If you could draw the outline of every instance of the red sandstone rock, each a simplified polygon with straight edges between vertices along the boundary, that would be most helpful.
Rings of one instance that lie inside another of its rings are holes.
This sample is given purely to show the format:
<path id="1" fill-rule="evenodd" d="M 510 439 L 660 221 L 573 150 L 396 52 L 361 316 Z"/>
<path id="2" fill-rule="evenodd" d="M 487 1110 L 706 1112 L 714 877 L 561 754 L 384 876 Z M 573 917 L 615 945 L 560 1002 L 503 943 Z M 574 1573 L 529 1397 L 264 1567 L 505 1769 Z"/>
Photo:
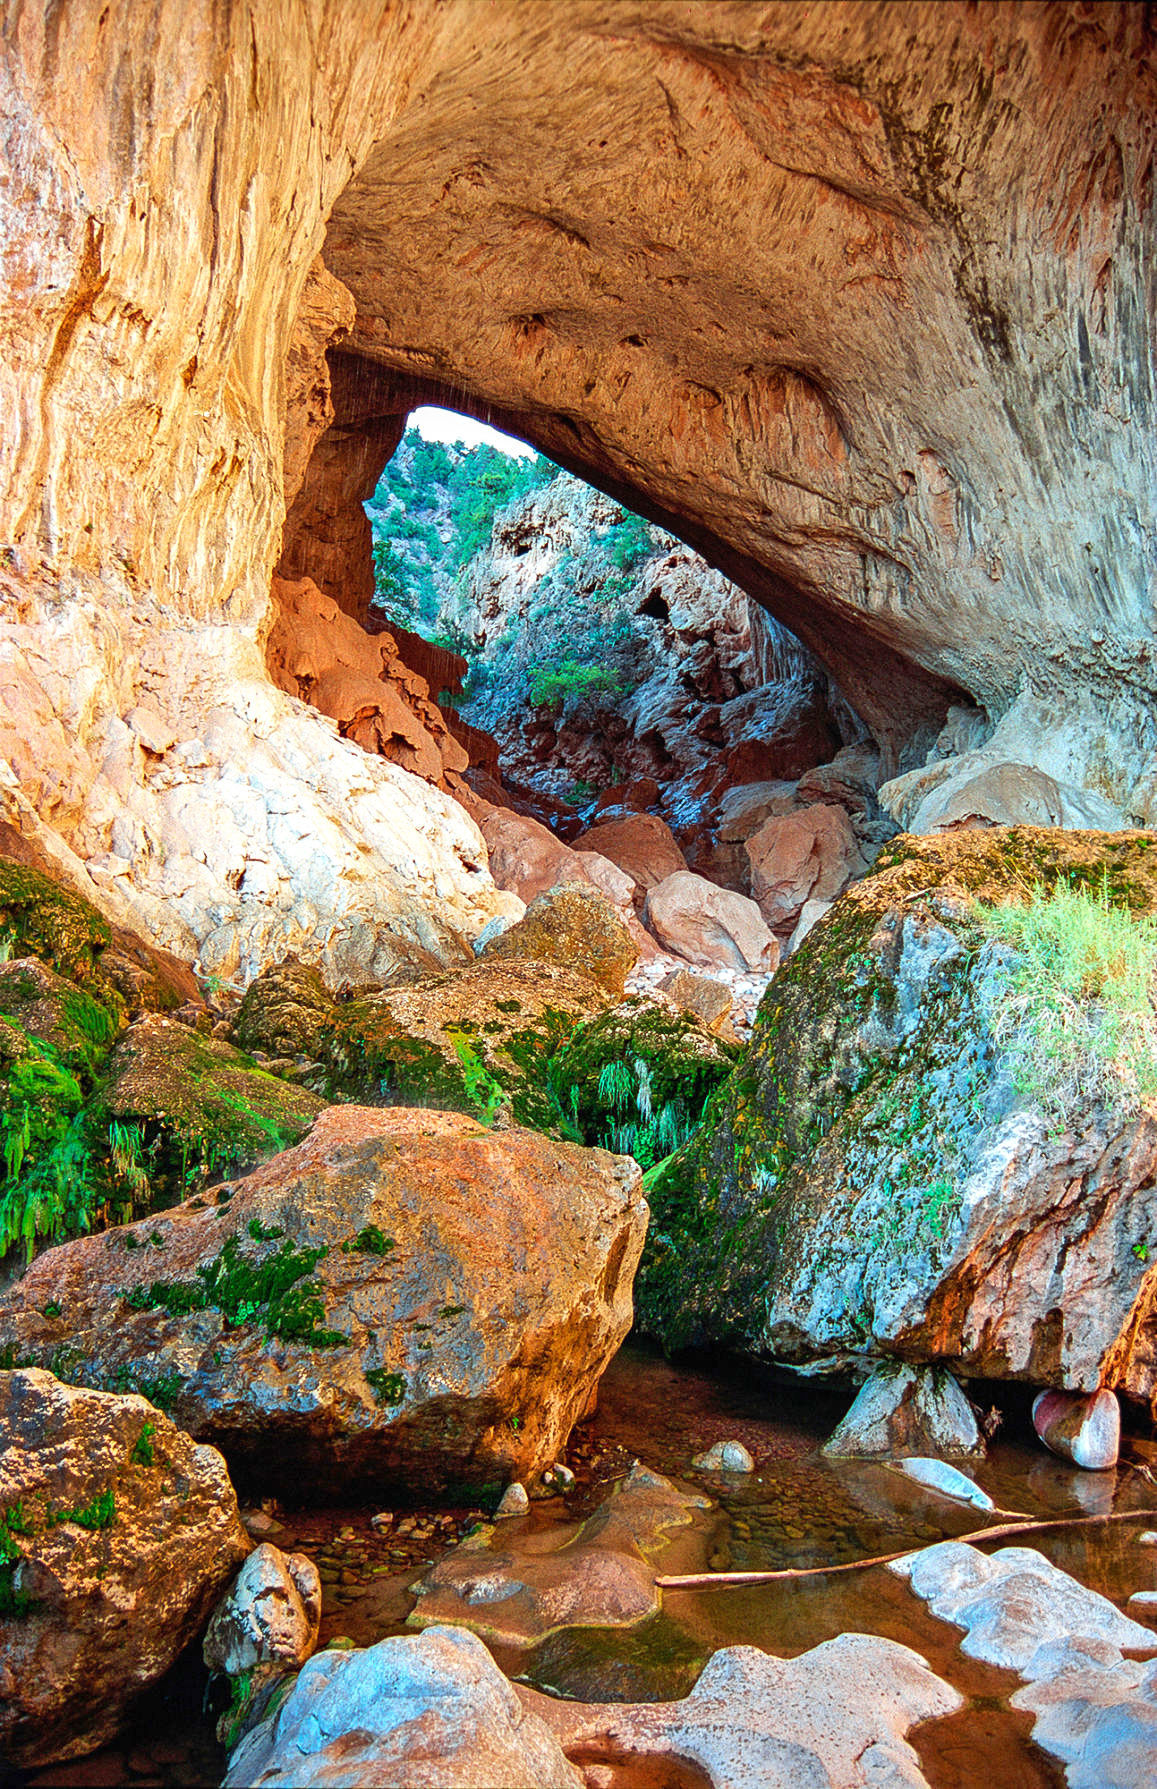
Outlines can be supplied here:
<path id="1" fill-rule="evenodd" d="M 650 889 L 670 875 L 687 869 L 686 862 L 669 826 L 659 817 L 648 814 L 638 814 L 594 825 L 575 841 L 575 848 L 596 851 L 616 864 L 641 888 Z"/>
<path id="2" fill-rule="evenodd" d="M 447 772 L 464 770 L 469 760 L 464 749 L 453 739 L 422 678 L 405 668 L 390 633 L 370 635 L 307 578 L 292 582 L 274 579 L 275 618 L 267 643 L 267 659 L 273 680 L 286 691 L 310 701 L 367 751 L 378 753 L 431 782 L 442 782 Z"/>
<path id="3" fill-rule="evenodd" d="M 831 900 L 864 870 L 864 861 L 845 808 L 822 804 L 786 816 L 769 818 L 746 842 L 745 848 L 751 867 L 752 889 L 760 910 L 771 927 L 783 930 L 792 929 L 806 901 Z"/>

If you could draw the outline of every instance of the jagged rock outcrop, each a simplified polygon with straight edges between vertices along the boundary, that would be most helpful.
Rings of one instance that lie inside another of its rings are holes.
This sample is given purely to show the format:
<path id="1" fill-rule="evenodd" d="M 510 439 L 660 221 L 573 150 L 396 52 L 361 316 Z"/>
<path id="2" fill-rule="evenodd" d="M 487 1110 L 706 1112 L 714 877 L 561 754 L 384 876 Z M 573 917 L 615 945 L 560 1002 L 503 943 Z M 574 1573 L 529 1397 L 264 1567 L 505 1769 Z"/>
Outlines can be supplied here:
<path id="1" fill-rule="evenodd" d="M 632 1281 L 648 1218 L 635 1163 L 519 1130 L 487 1131 L 475 1118 L 442 1112 L 338 1106 L 323 1113 L 307 1140 L 247 1177 L 132 1226 L 69 1242 L 42 1254 L 0 1303 L 0 1341 L 28 1365 L 54 1358 L 80 1382 L 106 1384 L 132 1374 L 162 1386 L 175 1421 L 198 1438 L 216 1441 L 234 1468 L 300 1498 L 346 1497 L 357 1484 L 424 1497 L 456 1484 L 468 1495 L 537 1473 L 557 1459 L 603 1370 L 632 1324 Z"/>
<path id="2" fill-rule="evenodd" d="M 1153 525 L 1153 22 L 1130 4 L 884 5 L 655 7 L 615 17 L 583 0 L 529 34 L 516 11 L 422 4 L 383 23 L 354 0 L 324 0 L 308 20 L 265 0 L 198 27 L 151 0 L 110 15 L 99 0 L 79 0 L 63 15 L 22 13 L 6 27 L 2 110 L 10 181 L 0 201 L 9 276 L 0 324 L 0 391 L 10 418 L 1 476 L 3 756 L 40 814 L 164 944 L 230 974 L 324 934 L 335 974 L 373 928 L 436 929 L 435 908 L 474 931 L 491 915 L 474 833 L 451 810 L 271 688 L 260 650 L 284 516 L 287 400 L 298 440 L 324 418 L 319 383 L 298 360 L 348 328 L 348 308 L 308 287 L 319 249 L 357 308 L 346 343 L 355 391 L 370 366 L 382 389 L 362 421 L 396 430 L 415 401 L 449 398 L 506 425 L 698 547 L 812 649 L 884 745 L 887 772 L 916 765 L 962 692 L 979 708 L 992 756 L 1101 795 L 1116 812 L 1154 818 L 1154 643 L 1146 550 Z M 58 75 L 63 66 L 87 70 L 83 100 Z M 302 880 L 305 839 L 326 867 Z"/>
<path id="3" fill-rule="evenodd" d="M 1157 1123 L 1151 1099 L 1129 1091 L 1126 1062 L 1110 1069 L 1091 1044 L 1066 1074 L 1032 1030 L 1032 1014 L 1010 1004 L 1019 962 L 1016 940 L 982 919 L 975 902 L 1020 903 L 1033 882 L 1054 889 L 1074 881 L 1149 914 L 1157 907 L 1157 843 L 1150 836 L 999 828 L 895 844 L 873 874 L 847 891 L 793 955 L 760 1012 L 749 1049 L 706 1126 L 648 1180 L 655 1225 L 638 1292 L 641 1321 L 670 1344 L 709 1335 L 791 1363 L 843 1364 L 882 1357 L 1085 1392 L 1113 1386 L 1146 1403 L 1157 1389 L 1157 1276 L 1148 1243 L 1157 1221 Z"/>
<path id="4" fill-rule="evenodd" d="M 440 710 L 429 698 L 429 684 L 404 663 L 391 632 L 369 633 L 324 595 L 309 577 L 293 582 L 273 579 L 274 611 L 266 652 L 271 676 L 279 688 L 308 701 L 335 722 L 341 735 L 430 782 L 445 786 L 447 773 L 464 771 L 469 761 L 467 752 L 451 734 Z"/>

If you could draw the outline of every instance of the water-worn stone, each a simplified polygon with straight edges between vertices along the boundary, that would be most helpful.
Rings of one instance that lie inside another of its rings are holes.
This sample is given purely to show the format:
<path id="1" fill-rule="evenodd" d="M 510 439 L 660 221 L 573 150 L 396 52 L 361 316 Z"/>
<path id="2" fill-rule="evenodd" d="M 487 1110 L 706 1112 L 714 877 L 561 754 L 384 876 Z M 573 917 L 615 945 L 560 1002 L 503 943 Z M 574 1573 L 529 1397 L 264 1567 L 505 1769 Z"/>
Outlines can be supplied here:
<path id="1" fill-rule="evenodd" d="M 1073 1394 L 1057 1391 L 1044 1392 L 1034 1400 L 1032 1418 L 1037 1435 L 1051 1451 L 1087 1470 L 1107 1470 L 1116 1466 L 1120 1443 L 1120 1407 L 1114 1392 L 1102 1390 L 1090 1395 Z"/>
<path id="2" fill-rule="evenodd" d="M 322 1589 L 317 1567 L 311 1559 L 298 1553 L 288 1555 L 266 1541 L 255 1548 L 213 1614 L 201 1647 L 207 1668 L 235 1678 L 258 1667 L 275 1666 L 287 1670 L 302 1666 L 316 1648 L 321 1618 Z"/>
<path id="3" fill-rule="evenodd" d="M 197 1446 L 145 1398 L 72 1388 L 43 1370 L 0 1371 L 0 1755 L 7 1765 L 27 1767 L 81 1756 L 112 1739 L 133 1699 L 167 1671 L 200 1629 L 249 1546 L 222 1457 L 213 1447 Z"/>
<path id="4" fill-rule="evenodd" d="M 592 888 L 569 884 L 549 889 L 530 903 L 524 916 L 485 946 L 484 959 L 528 959 L 549 963 L 584 974 L 618 998 L 622 996 L 628 975 L 638 959 L 638 948 L 618 911 L 605 896 Z"/>
<path id="5" fill-rule="evenodd" d="M 1034 1680 L 1011 1696 L 1011 1706 L 1034 1714 L 1033 1743 L 1063 1764 L 1068 1789 L 1137 1789 L 1138 1785 L 1157 1781 L 1157 1660 L 1144 1663 L 1124 1659 L 1117 1647 L 1093 1640 L 1066 1637 L 1041 1647 L 1032 1662 Z"/>
<path id="6" fill-rule="evenodd" d="M 791 814 L 768 818 L 744 843 L 751 870 L 752 892 L 768 925 L 777 931 L 792 932 L 806 902 L 817 900 L 833 900 L 866 867 L 846 810 L 841 806 L 818 804 Z"/>
<path id="7" fill-rule="evenodd" d="M 686 1526 L 709 1502 L 636 1463 L 603 1504 L 583 1523 L 511 1535 L 507 1529 L 482 1528 L 437 1563 L 417 1585 L 418 1601 L 408 1620 L 419 1627 L 451 1621 L 507 1645 L 529 1646 L 564 1628 L 633 1627 L 655 1615 L 661 1606 L 653 1561 L 673 1531 Z"/>
<path id="8" fill-rule="evenodd" d="M 667 877 L 648 891 L 644 909 L 644 923 L 664 947 L 697 967 L 759 970 L 770 974 L 778 964 L 779 948 L 755 903 L 739 893 L 722 888 L 687 870 Z"/>
<path id="9" fill-rule="evenodd" d="M 247 1734 L 231 1757 L 222 1789 L 247 1789 L 256 1782 L 274 1789 L 300 1789 L 341 1784 L 389 1784 L 391 1789 L 481 1789 L 501 1783 L 504 1789 L 583 1789 L 583 1779 L 540 1718 L 526 1708 L 476 1636 L 459 1629 L 432 1628 L 419 1636 L 390 1638 L 364 1650 L 327 1650 L 311 1658 L 278 1711 Z"/>
<path id="10" fill-rule="evenodd" d="M 1157 1387 L 1157 1278 L 1147 1257 L 1157 1226 L 1157 1120 L 1148 1106 L 1113 1096 L 1114 1080 L 1080 1075 L 1033 1099 L 1022 1087 L 1002 1020 L 1018 960 L 1014 947 L 985 928 L 972 903 L 1018 901 L 1026 884 L 1071 880 L 1146 912 L 1157 910 L 1157 862 L 1151 836 L 991 828 L 887 844 L 872 875 L 848 890 L 790 959 L 762 1004 L 747 1055 L 713 1105 L 712 1122 L 648 1178 L 654 1224 L 637 1291 L 640 1321 L 671 1346 L 712 1337 L 790 1362 L 842 1368 L 881 1357 L 942 1366 L 965 1377 L 1022 1379 L 1038 1386 L 1092 1392 L 1104 1386 L 1147 1400 Z"/>
<path id="11" fill-rule="evenodd" d="M 248 1177 L 128 1228 L 79 1239 L 43 1254 L 0 1304 L 0 1341 L 39 1363 L 66 1354 L 75 1377 L 98 1382 L 163 1383 L 180 1425 L 219 1444 L 235 1466 L 298 1499 L 345 1495 L 357 1484 L 435 1491 L 529 1477 L 557 1459 L 603 1368 L 632 1324 L 631 1284 L 647 1218 L 635 1163 L 519 1131 L 490 1132 L 459 1114 L 339 1106 L 324 1113 L 308 1139 Z"/>
<path id="12" fill-rule="evenodd" d="M 495 1520 L 505 1520 L 524 1516 L 528 1513 L 530 1505 L 529 1496 L 524 1485 L 516 1481 L 506 1486 L 495 1512 Z"/>
<path id="13" fill-rule="evenodd" d="M 1157 1635 L 1121 1613 L 1113 1603 L 1052 1564 L 1037 1549 L 1006 1546 L 989 1555 L 964 1542 L 948 1541 L 895 1561 L 887 1568 L 906 1580 L 935 1616 L 968 1630 L 960 1649 L 970 1657 L 1014 1670 L 1031 1679 L 1038 1675 L 1034 1656 L 1059 1634 L 1128 1649 L 1157 1649 Z"/>
<path id="14" fill-rule="evenodd" d="M 629 1757 L 638 1769 L 650 1762 L 660 1782 L 684 1760 L 703 1774 L 692 1779 L 716 1789 L 802 1789 L 803 1784 L 848 1789 L 872 1785 L 896 1789 L 927 1789 L 918 1758 L 904 1736 L 919 1722 L 955 1712 L 963 1703 L 956 1690 L 932 1673 L 918 1653 L 891 1640 L 847 1632 L 788 1661 L 749 1646 L 727 1647 L 713 1654 L 690 1694 L 679 1702 L 640 1704 L 587 1704 L 551 1699 L 530 1690 L 520 1690 L 521 1699 L 551 1725 L 567 1752 L 589 1764 Z"/>
<path id="15" fill-rule="evenodd" d="M 911 1455 L 944 1455 L 954 1458 L 983 1455 L 984 1446 L 973 1409 L 950 1373 L 896 1362 L 877 1367 L 861 1387 L 853 1403 L 822 1450 L 832 1457 L 876 1457 L 895 1458 Z"/>
<path id="16" fill-rule="evenodd" d="M 967 1475 L 940 1459 L 909 1456 L 899 1462 L 901 1469 L 916 1482 L 985 1511 L 992 1511 L 995 1506 L 993 1500 Z"/>
<path id="17" fill-rule="evenodd" d="M 749 1473 L 755 1471 L 755 1462 L 746 1447 L 736 1440 L 725 1440 L 717 1443 L 693 1459 L 692 1465 L 699 1470 L 714 1472 Z"/>

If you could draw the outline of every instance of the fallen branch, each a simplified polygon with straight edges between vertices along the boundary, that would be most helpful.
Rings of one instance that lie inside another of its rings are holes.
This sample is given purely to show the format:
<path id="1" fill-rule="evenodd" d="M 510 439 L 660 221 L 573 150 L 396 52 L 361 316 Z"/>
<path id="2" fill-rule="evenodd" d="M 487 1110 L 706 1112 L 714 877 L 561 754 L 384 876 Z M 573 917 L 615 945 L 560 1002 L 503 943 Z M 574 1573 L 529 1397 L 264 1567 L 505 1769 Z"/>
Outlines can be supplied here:
<path id="1" fill-rule="evenodd" d="M 767 1571 L 702 1573 L 679 1576 L 657 1576 L 654 1581 L 658 1588 L 688 1590 L 750 1586 L 860 1570 L 890 1563 L 924 1549 L 910 1546 L 892 1553 L 838 1564 Z M 1102 1515 L 1018 1522 L 992 1526 L 944 1538 L 969 1544 L 1047 1530 L 1157 1518 L 1157 1508 Z"/>

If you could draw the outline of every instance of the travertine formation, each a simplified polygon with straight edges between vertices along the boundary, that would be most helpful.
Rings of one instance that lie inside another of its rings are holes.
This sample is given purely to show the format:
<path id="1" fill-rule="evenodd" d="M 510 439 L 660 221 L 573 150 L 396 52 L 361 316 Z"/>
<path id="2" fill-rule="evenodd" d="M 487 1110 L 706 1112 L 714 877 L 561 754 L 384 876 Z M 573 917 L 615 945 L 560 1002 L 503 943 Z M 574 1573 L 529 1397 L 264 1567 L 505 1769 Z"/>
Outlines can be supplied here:
<path id="1" fill-rule="evenodd" d="M 287 7 L 272 0 L 193 18 L 156 0 L 78 0 L 63 11 L 19 10 L 6 25 L 0 113 L 9 180 L 0 197 L 6 280 L 0 319 L 3 730 L 0 751 L 40 814 L 160 940 L 230 974 L 299 944 L 330 961 L 356 956 L 359 927 L 428 928 L 434 907 L 475 932 L 490 914 L 476 834 L 441 801 L 365 755 L 269 684 L 262 649 L 287 500 L 309 504 L 308 450 L 330 417 L 326 342 L 349 355 L 331 427 L 376 432 L 374 455 L 421 397 L 486 412 L 678 532 L 785 621 L 829 668 L 885 746 L 886 771 L 914 766 L 962 691 L 977 717 L 971 746 L 1144 818 L 1155 813 L 1151 568 L 1154 57 L 1149 15 L 1129 4 L 896 4 L 849 0 L 818 7 L 581 0 L 527 30 L 521 9 L 424 4 L 383 16 L 354 0 Z M 286 537 L 284 573 L 327 579 L 298 557 L 301 529 Z M 303 840 L 324 868 L 301 887 Z"/>

